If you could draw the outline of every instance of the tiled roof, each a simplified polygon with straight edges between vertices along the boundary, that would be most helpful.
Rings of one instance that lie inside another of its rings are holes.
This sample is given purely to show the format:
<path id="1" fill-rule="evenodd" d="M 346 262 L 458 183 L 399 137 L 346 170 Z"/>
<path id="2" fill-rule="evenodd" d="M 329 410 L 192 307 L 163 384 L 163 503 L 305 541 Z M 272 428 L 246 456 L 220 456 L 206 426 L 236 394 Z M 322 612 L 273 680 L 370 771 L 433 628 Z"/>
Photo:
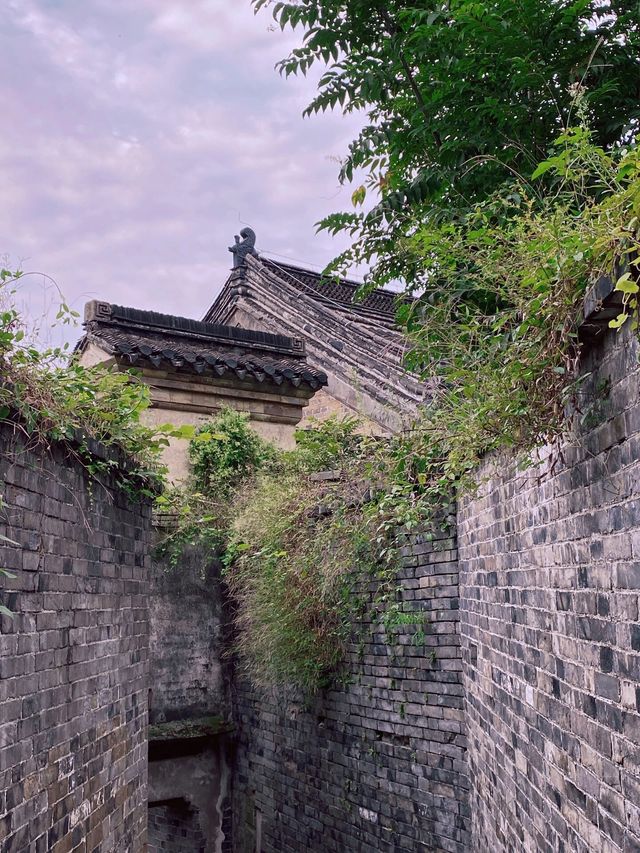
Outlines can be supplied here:
<path id="1" fill-rule="evenodd" d="M 326 374 L 309 366 L 306 361 L 304 343 L 295 338 L 205 322 L 118 306 L 95 301 L 87 304 L 85 311 L 86 336 L 79 346 L 82 350 L 91 341 L 127 364 L 161 370 L 182 371 L 221 377 L 227 376 L 246 381 L 279 385 L 287 382 L 295 387 L 306 385 L 314 390 L 327 384 Z"/>
<path id="2" fill-rule="evenodd" d="M 316 272 L 288 264 L 277 262 L 261 255 L 260 260 L 262 264 L 277 275 L 298 288 L 314 291 L 318 296 L 351 308 L 356 311 L 364 310 L 385 314 L 392 320 L 395 315 L 397 304 L 398 294 L 391 291 L 379 289 L 374 290 L 362 300 L 355 300 L 355 296 L 361 284 L 345 279 L 329 279 Z"/>
<path id="3" fill-rule="evenodd" d="M 359 284 L 347 281 L 324 283 L 320 274 L 290 265 L 284 265 L 262 256 L 248 256 L 242 266 L 234 269 L 205 316 L 205 321 L 247 325 L 304 338 L 311 364 L 329 374 L 329 394 L 349 409 L 359 411 L 364 417 L 388 431 L 398 432 L 416 416 L 425 399 L 426 389 L 422 380 L 406 371 L 403 360 L 408 344 L 400 329 L 395 326 L 395 299 L 406 300 L 406 296 L 376 290 L 370 297 L 379 308 L 363 306 L 353 300 Z"/>

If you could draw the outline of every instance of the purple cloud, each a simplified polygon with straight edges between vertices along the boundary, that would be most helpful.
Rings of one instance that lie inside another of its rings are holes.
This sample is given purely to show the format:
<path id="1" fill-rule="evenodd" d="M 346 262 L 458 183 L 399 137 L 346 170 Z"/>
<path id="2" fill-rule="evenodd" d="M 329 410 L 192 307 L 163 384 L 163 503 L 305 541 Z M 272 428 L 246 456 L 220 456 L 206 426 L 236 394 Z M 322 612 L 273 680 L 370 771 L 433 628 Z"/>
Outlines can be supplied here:
<path id="1" fill-rule="evenodd" d="M 272 68 L 294 40 L 272 27 L 268 14 L 254 16 L 248 2 L 221 0 L 139 0 L 134 4 L 120 0 L 8 0 L 3 18 L 2 91 L 3 132 L 0 141 L 0 164 L 4 193 L 0 214 L 1 252 L 52 275 L 75 307 L 92 298 L 200 317 L 226 278 L 231 259 L 226 249 L 243 223 L 250 223 L 258 233 L 258 249 L 321 266 L 343 247 L 345 241 L 315 234 L 314 224 L 322 215 L 349 204 L 349 190 L 338 188 L 336 159 L 356 132 L 356 120 L 335 115 L 303 120 L 300 114 L 314 91 L 313 80 L 282 80 Z"/>

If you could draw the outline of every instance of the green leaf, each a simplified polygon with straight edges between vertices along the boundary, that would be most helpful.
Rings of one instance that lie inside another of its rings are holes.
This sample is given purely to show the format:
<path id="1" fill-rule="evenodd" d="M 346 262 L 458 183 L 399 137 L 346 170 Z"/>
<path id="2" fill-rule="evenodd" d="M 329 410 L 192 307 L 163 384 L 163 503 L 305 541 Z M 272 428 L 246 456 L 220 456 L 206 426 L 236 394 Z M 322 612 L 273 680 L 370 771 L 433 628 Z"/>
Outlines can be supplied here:
<path id="1" fill-rule="evenodd" d="M 640 291 L 640 287 L 631 277 L 631 273 L 628 272 L 619 277 L 615 286 L 615 290 L 627 294 L 635 294 Z"/>
<path id="2" fill-rule="evenodd" d="M 625 313 L 620 313 L 616 318 L 609 320 L 608 327 L 612 329 L 618 329 L 622 327 L 626 321 L 628 319 L 629 315 Z"/>
<path id="3" fill-rule="evenodd" d="M 226 441 L 229 437 L 223 433 L 218 432 L 218 433 L 207 431 L 204 432 L 197 432 L 193 437 L 193 441 L 199 442 L 220 441 Z"/>
<path id="4" fill-rule="evenodd" d="M 556 158 L 551 158 L 540 163 L 531 175 L 531 179 L 535 180 L 540 177 L 553 168 L 557 167 L 557 163 Z"/>
<path id="5" fill-rule="evenodd" d="M 175 427 L 171 430 L 170 434 L 174 437 L 186 439 L 192 439 L 194 436 L 196 431 L 196 427 L 190 424 L 186 424 L 179 427 Z"/>
<path id="6" fill-rule="evenodd" d="M 353 192 L 352 197 L 352 202 L 354 206 L 362 205 L 364 203 L 366 195 L 366 189 L 364 185 L 362 185 Z"/>

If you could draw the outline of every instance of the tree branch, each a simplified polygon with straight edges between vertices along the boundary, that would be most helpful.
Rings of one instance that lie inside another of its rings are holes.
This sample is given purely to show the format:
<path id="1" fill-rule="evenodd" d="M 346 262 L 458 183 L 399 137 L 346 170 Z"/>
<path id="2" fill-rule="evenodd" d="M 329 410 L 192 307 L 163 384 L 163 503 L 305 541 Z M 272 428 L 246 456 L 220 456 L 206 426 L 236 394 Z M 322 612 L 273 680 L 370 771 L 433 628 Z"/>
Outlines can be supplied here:
<path id="1" fill-rule="evenodd" d="M 411 68 L 402 51 L 398 51 L 398 56 L 409 85 L 413 93 L 420 110 L 428 121 L 429 118 L 427 107 L 421 92 L 416 82 Z M 386 9 L 381 9 L 380 13 L 387 27 L 390 37 L 393 38 L 398 35 L 398 30 Z M 442 147 L 442 141 L 438 132 L 432 131 L 438 150 Z"/>

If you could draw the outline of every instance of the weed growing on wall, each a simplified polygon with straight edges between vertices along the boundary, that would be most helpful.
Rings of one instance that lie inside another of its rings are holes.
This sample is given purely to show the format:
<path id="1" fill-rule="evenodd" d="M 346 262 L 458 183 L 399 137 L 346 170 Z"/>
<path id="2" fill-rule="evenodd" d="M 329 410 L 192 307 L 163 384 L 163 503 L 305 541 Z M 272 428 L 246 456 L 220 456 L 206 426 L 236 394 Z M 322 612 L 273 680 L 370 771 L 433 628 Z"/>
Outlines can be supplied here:
<path id="1" fill-rule="evenodd" d="M 335 513 L 323 515 L 322 501 L 336 500 L 336 490 L 318 488 L 315 484 L 303 483 L 298 473 L 284 473 L 280 478 L 260 477 L 234 524 L 235 539 L 228 553 L 236 558 L 229 565 L 227 579 L 237 605 L 237 648 L 242 664 L 255 684 L 264 685 L 283 683 L 297 685 L 311 692 L 333 677 L 342 659 L 343 649 L 350 630 L 351 608 L 347 606 L 351 595 L 350 572 L 355 570 L 354 559 L 364 562 L 371 559 L 368 542 L 360 513 L 342 507 Z"/>
<path id="2" fill-rule="evenodd" d="M 18 270 L 2 268 L 0 272 L 0 367 L 3 373 L 0 388 L 0 420 L 19 432 L 28 446 L 48 447 L 53 443 L 64 443 L 70 456 L 83 466 L 92 480 L 106 474 L 135 500 L 143 496 L 154 497 L 162 483 L 165 471 L 159 456 L 171 435 L 190 435 L 187 429 L 176 430 L 169 424 L 154 430 L 141 425 L 141 416 L 150 403 L 148 387 L 132 375 L 101 367 L 82 368 L 70 355 L 67 346 L 47 348 L 40 347 L 17 307 L 17 291 L 20 286 L 30 286 L 29 277 Z M 62 300 L 54 323 L 68 325 L 75 323 L 77 315 Z M 0 578 L 14 578 L 12 571 L 1 568 Z M 0 604 L 0 615 L 11 615 L 5 605 Z M 13 545 L 18 544 L 1 535 L 0 540 Z M 97 452 L 98 444 L 112 453 Z"/>
<path id="3" fill-rule="evenodd" d="M 18 286 L 28 286 L 28 277 L 18 270 L 0 269 L 0 364 L 3 373 L 0 388 L 0 420 L 9 421 L 22 433 L 28 443 L 47 446 L 51 442 L 65 441 L 70 452 L 93 477 L 108 473 L 134 498 L 144 495 L 153 497 L 167 472 L 159 459 L 171 436 L 192 437 L 193 427 L 175 428 L 169 423 L 158 428 L 144 427 L 140 418 L 151 403 L 147 384 L 137 381 L 134 371 L 126 373 L 105 366 L 85 367 L 80 365 L 68 351 L 68 345 L 44 349 L 33 338 L 16 305 Z M 54 323 L 60 325 L 75 324 L 78 314 L 61 301 Z M 125 454 L 120 461 L 96 455 L 92 441 Z"/>
<path id="4" fill-rule="evenodd" d="M 347 444 L 352 444 L 351 425 L 344 427 L 345 445 L 339 442 L 337 422 L 330 422 L 323 434 L 326 444 L 317 430 L 306 445 L 302 435 L 299 451 L 282 460 L 278 474 L 264 473 L 240 496 L 232 530 L 227 579 L 237 604 L 237 648 L 244 667 L 255 684 L 289 683 L 311 692 L 326 683 L 338 670 L 353 621 L 353 587 L 356 571 L 375 571 L 375 553 L 362 505 L 367 496 L 367 483 L 357 484 L 335 472 Z M 314 480 L 314 471 L 331 467 L 335 480 Z"/>
<path id="5" fill-rule="evenodd" d="M 262 441 L 250 427 L 247 415 L 227 409 L 202 427 L 191 442 L 192 475 L 186 484 L 166 491 L 156 499 L 156 508 L 173 522 L 158 548 L 170 568 L 178 569 L 184 547 L 196 544 L 222 559 L 225 577 L 234 601 L 238 661 L 255 684 L 268 685 L 287 683 L 312 693 L 338 676 L 346 647 L 364 607 L 373 605 L 375 615 L 392 643 L 399 631 L 411 630 L 417 643 L 423 639 L 424 622 L 420 615 L 403 613 L 398 598 L 395 538 L 399 516 L 384 499 L 391 493 L 408 497 L 411 486 L 394 458 L 397 443 L 373 439 L 359 434 L 357 418 L 329 419 L 315 428 L 298 432 L 296 450 L 280 451 Z M 404 506 L 401 519 L 406 528 L 417 522 Z M 391 485 L 399 470 L 403 473 L 403 484 Z M 201 442 L 202 433 L 215 440 Z"/>
<path id="6" fill-rule="evenodd" d="M 357 434 L 358 420 L 333 418 L 297 434 L 297 450 L 281 456 L 278 468 L 262 472 L 238 495 L 227 554 L 227 581 L 237 603 L 237 649 L 241 663 L 255 685 L 287 684 L 298 686 L 309 694 L 330 683 L 339 673 L 348 642 L 354 638 L 355 626 L 365 610 L 373 605 L 373 621 L 382 625 L 392 643 L 398 630 L 409 625 L 416 640 L 424 639 L 422 614 L 404 613 L 398 599 L 396 534 L 398 518 L 384 499 L 394 490 L 394 442 L 377 440 Z"/>
<path id="7" fill-rule="evenodd" d="M 563 436 L 580 421 L 579 328 L 585 293 L 598 277 L 618 269 L 616 287 L 625 297 L 623 312 L 610 325 L 618 327 L 637 313 L 640 194 L 640 160 L 636 146 L 607 153 L 596 145 L 585 125 L 560 135 L 549 157 L 536 169 L 530 182 L 516 182 L 476 207 L 464 220 L 418 229 L 405 246 L 423 261 L 429 283 L 415 303 L 399 307 L 399 318 L 407 330 L 413 346 L 406 365 L 425 379 L 431 390 L 431 399 L 423 418 L 409 439 L 404 457 L 423 484 L 426 502 L 447 503 L 454 483 L 458 490 L 473 487 L 475 467 L 487 452 L 506 449 L 520 453 L 525 463 L 532 448 Z M 538 184 L 547 181 L 544 193 Z"/>

